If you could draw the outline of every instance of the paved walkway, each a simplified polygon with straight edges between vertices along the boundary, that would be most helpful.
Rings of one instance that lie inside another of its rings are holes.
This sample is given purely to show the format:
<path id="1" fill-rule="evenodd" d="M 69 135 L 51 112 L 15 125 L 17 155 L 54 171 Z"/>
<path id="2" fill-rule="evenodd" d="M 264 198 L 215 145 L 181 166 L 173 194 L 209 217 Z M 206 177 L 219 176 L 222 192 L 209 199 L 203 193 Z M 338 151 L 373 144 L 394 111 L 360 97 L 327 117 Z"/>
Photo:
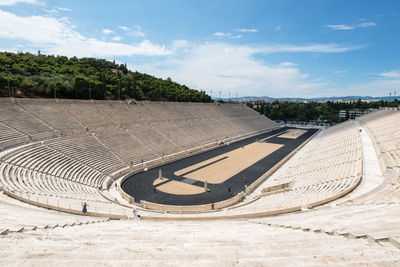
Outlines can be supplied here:
<path id="1" fill-rule="evenodd" d="M 372 142 L 365 129 L 358 121 L 353 121 L 361 131 L 360 134 L 362 147 L 363 163 L 363 170 L 362 179 L 358 187 L 352 192 L 345 197 L 338 200 L 335 202 L 337 203 L 352 199 L 362 195 L 372 190 L 384 181 L 384 177 L 381 172 L 378 159 L 376 155 L 375 149 Z"/>

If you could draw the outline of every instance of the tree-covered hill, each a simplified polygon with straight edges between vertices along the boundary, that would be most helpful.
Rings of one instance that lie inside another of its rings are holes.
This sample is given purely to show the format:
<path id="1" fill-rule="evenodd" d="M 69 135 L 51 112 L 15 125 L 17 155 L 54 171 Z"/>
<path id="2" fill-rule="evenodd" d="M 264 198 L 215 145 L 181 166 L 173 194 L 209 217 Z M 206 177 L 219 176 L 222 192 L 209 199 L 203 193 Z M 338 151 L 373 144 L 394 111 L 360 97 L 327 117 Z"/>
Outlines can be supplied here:
<path id="1" fill-rule="evenodd" d="M 248 102 L 248 106 L 262 114 L 273 120 L 305 122 L 317 121 L 318 120 L 329 123 L 335 123 L 340 122 L 349 118 L 347 115 L 344 119 L 339 117 L 339 112 L 342 110 L 347 111 L 354 110 L 367 111 L 370 109 L 378 109 L 381 107 L 399 107 L 399 101 L 396 99 L 392 101 L 380 101 L 368 102 L 359 100 L 355 101 L 341 102 L 326 101 L 328 102 L 311 102 L 305 103 L 281 101 L 268 102 L 260 101 L 253 103 Z"/>
<path id="2" fill-rule="evenodd" d="M 25 53 L 0 52 L 0 97 L 48 97 L 86 99 L 118 99 L 133 98 L 137 100 L 152 100 L 206 102 L 210 102 L 212 98 L 204 92 L 192 89 L 174 82 L 169 78 L 165 80 L 150 75 L 128 70 L 125 63 L 120 65 L 103 59 L 89 58 L 82 58 L 46 55 Z"/>

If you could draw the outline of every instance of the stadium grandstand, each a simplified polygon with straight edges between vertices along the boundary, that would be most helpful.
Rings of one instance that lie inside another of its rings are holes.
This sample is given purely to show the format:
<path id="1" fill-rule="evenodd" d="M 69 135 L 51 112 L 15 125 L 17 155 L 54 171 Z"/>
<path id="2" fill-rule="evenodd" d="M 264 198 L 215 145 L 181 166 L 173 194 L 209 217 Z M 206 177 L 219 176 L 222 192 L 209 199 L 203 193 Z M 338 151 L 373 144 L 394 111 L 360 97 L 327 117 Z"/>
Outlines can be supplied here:
<path id="1" fill-rule="evenodd" d="M 54 265 L 58 264 L 107 265 L 199 265 L 205 264 L 222 266 L 303 265 L 362 265 L 395 266 L 400 264 L 400 114 L 398 109 L 382 109 L 325 129 L 285 128 L 242 104 L 157 102 L 127 100 L 120 101 L 2 98 L 0 104 L 0 202 L 2 213 L 0 224 L 1 265 Z"/>

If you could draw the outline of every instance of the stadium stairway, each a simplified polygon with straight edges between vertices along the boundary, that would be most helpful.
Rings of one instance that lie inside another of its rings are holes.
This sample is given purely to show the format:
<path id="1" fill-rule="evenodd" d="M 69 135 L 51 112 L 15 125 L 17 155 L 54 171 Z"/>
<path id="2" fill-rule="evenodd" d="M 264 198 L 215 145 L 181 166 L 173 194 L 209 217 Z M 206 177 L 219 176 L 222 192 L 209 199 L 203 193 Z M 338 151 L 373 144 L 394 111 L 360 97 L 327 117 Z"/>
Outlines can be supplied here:
<path id="1" fill-rule="evenodd" d="M 100 218 L 88 216 L 82 216 L 49 210 L 33 206 L 19 201 L 9 197 L 3 193 L 0 193 L 0 208 L 1 212 L 0 225 L 0 234 L 3 235 L 14 233 L 19 233 L 43 229 L 52 229 L 58 227 L 64 227 L 85 224 L 103 222 L 109 220 L 109 219 Z"/>
<path id="2" fill-rule="evenodd" d="M 250 266 L 254 265 L 271 266 L 283 265 L 310 266 L 327 265 L 336 266 L 341 265 L 356 266 L 367 265 L 392 266 L 398 264 L 400 260 L 400 255 L 397 248 L 384 244 L 372 243 L 362 239 L 347 239 L 340 236 L 330 235 L 323 235 L 311 232 L 266 226 L 241 220 L 227 221 L 200 222 L 196 221 L 178 222 L 120 221 L 111 221 L 95 224 L 45 230 L 41 230 L 8 236 L 1 236 L 0 246 L 1 250 L 0 257 L 2 264 L 27 264 L 42 265 L 46 264 L 57 265 L 78 264 L 88 266 L 109 265 L 172 266 L 193 265 L 224 266 Z M 14 249 L 17 242 L 20 249 Z"/>

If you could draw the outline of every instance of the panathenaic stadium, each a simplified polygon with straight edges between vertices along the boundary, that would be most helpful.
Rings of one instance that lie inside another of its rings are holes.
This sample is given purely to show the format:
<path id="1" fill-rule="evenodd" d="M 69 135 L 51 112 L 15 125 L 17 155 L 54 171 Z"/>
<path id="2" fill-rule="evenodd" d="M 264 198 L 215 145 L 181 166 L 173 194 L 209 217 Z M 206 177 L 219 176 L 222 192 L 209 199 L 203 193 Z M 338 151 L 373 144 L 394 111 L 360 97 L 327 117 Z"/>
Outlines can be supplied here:
<path id="1" fill-rule="evenodd" d="M 341 265 L 400 266 L 400 110 L 383 109 L 326 129 L 285 128 L 241 104 L 188 103 L 123 101 L 103 101 L 23 99 L 3 98 L 0 102 L 0 195 L 1 214 L 0 227 L 1 266 L 57 265 L 196 266 L 232 266 Z"/>

